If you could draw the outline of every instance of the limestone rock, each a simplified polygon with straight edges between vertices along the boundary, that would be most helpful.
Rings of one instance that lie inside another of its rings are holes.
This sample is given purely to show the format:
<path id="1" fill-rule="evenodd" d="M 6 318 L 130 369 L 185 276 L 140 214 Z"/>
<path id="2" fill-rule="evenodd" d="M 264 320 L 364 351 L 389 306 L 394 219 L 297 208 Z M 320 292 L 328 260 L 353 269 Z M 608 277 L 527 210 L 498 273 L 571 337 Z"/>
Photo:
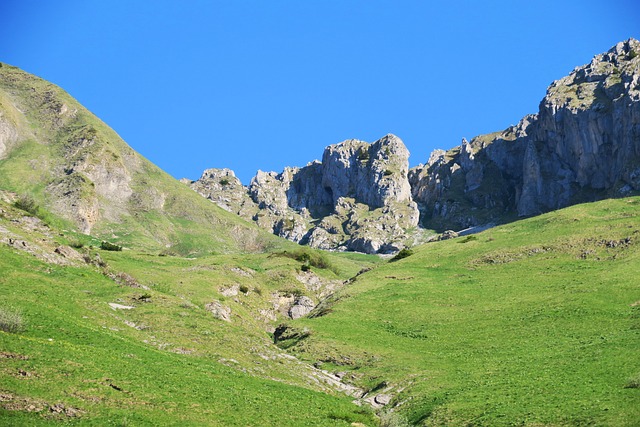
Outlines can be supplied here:
<path id="1" fill-rule="evenodd" d="M 393 135 L 388 135 L 371 144 L 356 140 L 348 140 L 325 148 L 322 162 L 314 161 L 301 168 L 288 167 L 281 173 L 259 171 L 245 189 L 230 171 L 225 169 L 208 169 L 198 181 L 190 183 L 193 189 L 226 209 L 254 221 L 260 226 L 282 237 L 318 248 L 336 250 L 352 250 L 372 253 L 398 250 L 407 238 L 406 231 L 418 224 L 419 216 L 417 206 L 411 199 L 411 190 L 407 176 L 409 152 L 399 138 Z"/>
<path id="2" fill-rule="evenodd" d="M 204 171 L 201 177 L 196 181 L 192 181 L 184 180 L 193 190 L 215 203 L 222 208 L 228 211 L 242 216 L 249 219 L 255 214 L 257 208 L 248 196 L 246 188 L 242 185 L 240 181 L 230 169 L 220 169 L 212 168 Z"/>
<path id="3" fill-rule="evenodd" d="M 577 68 L 569 75 L 552 83 L 540 105 L 538 114 L 525 116 L 518 124 L 500 132 L 476 137 L 447 152 L 435 151 L 427 163 L 412 169 L 409 174 L 413 200 L 419 204 L 422 224 L 435 229 L 461 229 L 494 222 L 513 213 L 528 216 L 578 203 L 640 191 L 640 41 L 630 39 L 618 44 L 604 54 L 596 55 L 589 64 Z"/>
<path id="4" fill-rule="evenodd" d="M 379 394 L 374 397 L 374 401 L 378 404 L 383 406 L 387 405 L 391 402 L 392 396 L 388 394 Z"/>
<path id="5" fill-rule="evenodd" d="M 231 320 L 231 308 L 223 305 L 220 301 L 215 300 L 205 305 L 205 309 L 210 312 L 211 312 L 214 317 L 218 319 L 223 321 L 230 322 Z"/>
<path id="6" fill-rule="evenodd" d="M 312 311 L 316 304 L 308 297 L 304 296 L 300 296 L 295 299 L 293 304 L 290 308 L 288 313 L 291 319 L 297 319 L 303 317 Z"/>

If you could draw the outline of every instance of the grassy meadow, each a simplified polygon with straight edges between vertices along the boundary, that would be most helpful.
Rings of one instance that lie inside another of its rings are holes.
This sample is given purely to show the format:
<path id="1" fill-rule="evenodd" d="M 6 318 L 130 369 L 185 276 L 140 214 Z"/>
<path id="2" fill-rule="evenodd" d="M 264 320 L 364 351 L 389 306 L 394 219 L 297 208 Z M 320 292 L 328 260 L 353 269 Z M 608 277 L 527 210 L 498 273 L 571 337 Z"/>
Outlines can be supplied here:
<path id="1" fill-rule="evenodd" d="M 99 239 L 39 223 L 6 202 L 0 202 L 0 325 L 20 319 L 19 328 L 0 330 L 0 420 L 3 425 L 55 425 L 374 426 L 635 426 L 640 422 L 640 337 L 639 198 L 625 198 L 577 206 L 491 229 L 482 233 L 415 247 L 411 256 L 391 262 L 367 255 L 322 253 L 286 243 L 265 253 L 234 253 L 189 257 L 136 247 L 115 251 L 101 250 Z M 353 404 L 353 399 L 325 382 L 317 368 L 339 375 L 343 381 L 367 392 L 365 398 L 388 395 L 391 403 L 379 410 Z M 322 303 L 308 316 L 294 321 L 273 307 L 275 300 L 303 295 Z M 63 265 L 45 259 L 60 243 L 75 247 L 85 259 Z M 213 300 L 230 309 L 229 322 L 216 318 L 205 306 Z M 303 272 L 323 283 L 318 289 L 299 280 Z M 283 323 L 288 328 L 275 346 L 273 330 Z M 337 291 L 324 300 L 332 284 Z M 110 303 L 134 309 L 111 308 Z"/>
<path id="2" fill-rule="evenodd" d="M 437 426 L 640 426 L 640 280 L 640 219 L 637 214 L 640 198 L 628 198 L 581 205 L 488 230 L 480 234 L 415 247 L 414 255 L 363 274 L 335 297 L 336 301 L 323 316 L 289 321 L 290 328 L 305 332 L 280 344 L 301 358 L 330 370 L 349 372 L 345 378 L 371 391 L 393 395 L 392 405 L 413 425 Z"/>

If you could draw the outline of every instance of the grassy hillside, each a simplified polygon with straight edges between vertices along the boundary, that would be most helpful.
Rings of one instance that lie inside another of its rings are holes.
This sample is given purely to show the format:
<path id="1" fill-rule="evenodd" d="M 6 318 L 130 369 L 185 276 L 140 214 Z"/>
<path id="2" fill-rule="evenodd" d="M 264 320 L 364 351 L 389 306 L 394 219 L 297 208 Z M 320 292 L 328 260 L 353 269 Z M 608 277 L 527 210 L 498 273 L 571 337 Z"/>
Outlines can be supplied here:
<path id="1" fill-rule="evenodd" d="M 51 213 L 50 218 L 60 225 L 137 248 L 166 249 L 169 253 L 196 254 L 261 251 L 282 245 L 280 240 L 210 203 L 139 155 L 111 129 L 61 89 L 52 84 L 9 65 L 0 63 L 0 188 L 31 196 Z"/>
<path id="2" fill-rule="evenodd" d="M 90 241 L 76 251 L 64 245 L 65 258 L 54 252 L 65 243 L 82 246 L 77 239 L 88 237 L 51 228 L 6 203 L 0 202 L 0 389 L 0 425 L 133 425 L 294 426 L 377 425 L 371 410 L 351 404 L 352 399 L 325 382 L 323 373 L 289 356 L 274 346 L 267 330 L 284 317 L 276 312 L 278 320 L 260 319 L 260 310 L 272 309 L 272 294 L 282 292 L 316 296 L 295 278 L 303 264 L 280 253 L 241 256 L 229 255 L 187 258 L 135 251 L 110 252 L 89 247 Z M 321 280 L 340 282 L 377 258 L 327 255 L 327 268 L 309 267 Z M 231 309 L 230 322 L 220 320 L 204 307 L 215 299 Z M 223 296 L 222 290 L 235 286 L 240 290 L 235 296 Z"/>
<path id="3" fill-rule="evenodd" d="M 628 198 L 578 206 L 496 228 L 480 234 L 421 246 L 412 256 L 385 265 L 358 277 L 352 285 L 340 292 L 323 316 L 290 322 L 290 330 L 284 333 L 280 345 L 302 358 L 333 371 L 347 371 L 346 378 L 376 394 L 390 394 L 395 410 L 416 425 L 497 426 L 637 426 L 640 421 L 640 290 L 640 235 L 639 198 Z"/>

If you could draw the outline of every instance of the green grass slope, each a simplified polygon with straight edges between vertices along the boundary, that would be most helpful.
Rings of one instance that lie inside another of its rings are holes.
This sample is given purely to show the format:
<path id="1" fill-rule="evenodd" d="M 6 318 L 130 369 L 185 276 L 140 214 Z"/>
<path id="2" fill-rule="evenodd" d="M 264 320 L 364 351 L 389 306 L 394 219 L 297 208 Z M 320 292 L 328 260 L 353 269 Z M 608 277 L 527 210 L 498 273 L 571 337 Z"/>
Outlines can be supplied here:
<path id="1" fill-rule="evenodd" d="M 0 200 L 0 425 L 113 425 L 120 426 L 165 425 L 258 426 L 324 426 L 377 425 L 371 410 L 351 404 L 352 398 L 323 383 L 320 372 L 277 349 L 267 331 L 269 324 L 257 316 L 261 309 L 269 309 L 271 294 L 281 290 L 314 296 L 294 278 L 302 263 L 281 254 L 221 255 L 186 258 L 130 250 L 111 252 L 88 247 L 90 241 L 75 253 L 67 246 L 65 258 L 53 251 L 66 242 L 80 247 L 79 238 L 91 238 L 51 228 Z M 341 281 L 377 259 L 353 256 L 327 256 L 331 269 L 310 268 L 323 279 Z M 216 319 L 204 306 L 215 299 L 231 308 L 231 322 Z M 232 285 L 247 286 L 235 298 L 222 295 L 219 289 Z M 109 303 L 135 308 L 113 310 Z M 21 327 L 5 328 L 12 322 Z M 23 321 L 16 323 L 16 312 Z"/>
<path id="2" fill-rule="evenodd" d="M 344 377 L 371 391 L 370 396 L 385 394 L 393 396 L 390 405 L 416 426 L 640 426 L 640 241 L 640 198 L 628 198 L 581 205 L 489 230 L 480 234 L 416 247 L 414 255 L 359 276 L 354 283 L 334 297 L 324 316 L 290 321 L 290 330 L 282 335 L 281 346 L 328 370 L 348 372 Z"/>
<path id="3" fill-rule="evenodd" d="M 30 195 L 58 219 L 58 224 L 132 247 L 160 250 L 180 254 L 195 254 L 262 251 L 281 244 L 279 240 L 210 203 L 139 155 L 111 129 L 60 88 L 14 67 L 0 63 L 0 189 Z"/>

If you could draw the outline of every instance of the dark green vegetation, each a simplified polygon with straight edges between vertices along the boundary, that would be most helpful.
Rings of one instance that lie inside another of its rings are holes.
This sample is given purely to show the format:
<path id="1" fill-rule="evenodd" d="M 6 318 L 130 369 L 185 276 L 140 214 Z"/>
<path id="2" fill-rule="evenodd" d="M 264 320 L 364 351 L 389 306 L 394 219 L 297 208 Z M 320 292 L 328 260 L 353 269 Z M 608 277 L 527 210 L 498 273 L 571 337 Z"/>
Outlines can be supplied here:
<path id="1" fill-rule="evenodd" d="M 640 422 L 640 391 L 637 387 L 640 370 L 640 281 L 640 235 L 639 198 L 628 198 L 578 206 L 489 230 L 472 239 L 461 238 L 429 244 L 414 249 L 415 255 L 360 275 L 350 286 L 338 293 L 328 315 L 289 322 L 292 327 L 307 334 L 292 345 L 285 340 L 281 343 L 300 357 L 330 370 L 349 371 L 346 377 L 362 387 L 393 395 L 392 405 L 417 425 L 530 426 L 565 425 L 634 426 Z"/>

